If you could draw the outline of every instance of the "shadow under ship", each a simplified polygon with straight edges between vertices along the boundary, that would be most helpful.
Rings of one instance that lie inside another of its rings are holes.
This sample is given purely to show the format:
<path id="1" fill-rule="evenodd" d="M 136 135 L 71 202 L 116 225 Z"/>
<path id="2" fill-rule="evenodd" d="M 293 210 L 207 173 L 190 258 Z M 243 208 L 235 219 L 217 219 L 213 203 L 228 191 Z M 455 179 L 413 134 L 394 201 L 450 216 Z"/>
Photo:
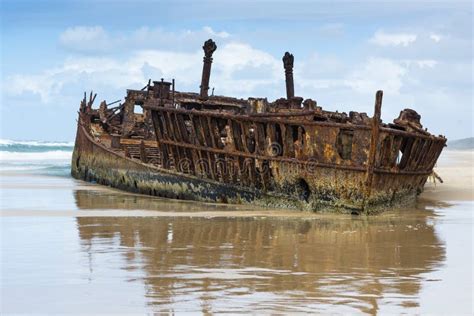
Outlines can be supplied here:
<path id="1" fill-rule="evenodd" d="M 257 205 L 308 210 L 356 213 L 376 213 L 386 208 L 413 203 L 421 192 L 446 142 L 446 137 L 433 135 L 421 126 L 419 113 L 411 109 L 404 109 L 392 123 L 381 122 L 382 91 L 376 92 L 373 118 L 353 110 L 349 114 L 322 110 L 314 100 L 294 96 L 293 69 L 294 56 L 287 52 L 283 58 L 286 81 L 286 97 L 270 102 L 265 98 L 242 99 L 208 94 L 213 52 L 218 48 L 211 39 L 203 43 L 204 58 L 200 93 L 175 91 L 175 81 L 150 81 L 140 90 L 128 90 L 124 102 L 113 107 L 103 100 L 97 110 L 92 108 L 96 95 L 90 94 L 81 101 L 71 171 L 75 178 L 95 182 L 131 192 L 178 199 L 228 203 L 252 203 Z"/>

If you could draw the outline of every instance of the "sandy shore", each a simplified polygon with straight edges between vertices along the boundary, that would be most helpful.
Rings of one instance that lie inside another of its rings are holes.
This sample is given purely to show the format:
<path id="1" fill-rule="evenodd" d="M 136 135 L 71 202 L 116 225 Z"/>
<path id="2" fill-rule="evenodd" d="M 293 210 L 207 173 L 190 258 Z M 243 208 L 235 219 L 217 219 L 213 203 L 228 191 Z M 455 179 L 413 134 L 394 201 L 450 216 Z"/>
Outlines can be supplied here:
<path id="1" fill-rule="evenodd" d="M 129 193 L 73 179 L 65 174 L 59 176 L 15 170 L 8 172 L 0 169 L 0 225 L 2 244 L 0 255 L 0 314 L 68 314 L 72 312 L 86 314 L 225 313 L 308 313 L 325 314 L 329 310 L 337 314 L 472 314 L 472 259 L 473 203 L 472 168 L 474 153 L 445 151 L 442 155 L 435 171 L 444 179 L 444 184 L 429 183 L 416 207 L 391 210 L 376 216 L 355 216 L 254 208 L 250 205 L 230 205 L 171 200 Z"/>
<path id="2" fill-rule="evenodd" d="M 75 180 L 69 177 L 56 177 L 8 172 L 0 172 L 0 188 L 3 194 L 1 201 L 0 216 L 69 216 L 76 217 L 99 216 L 130 216 L 141 217 L 145 216 L 208 217 L 260 217 L 275 216 L 283 218 L 310 217 L 331 217 L 331 214 L 317 214 L 280 210 L 258 209 L 252 206 L 238 205 L 227 205 L 207 203 L 198 203 L 190 201 L 178 201 L 156 198 L 124 192 L 106 187 Z M 443 179 L 444 183 L 435 183 L 431 180 L 428 181 L 420 198 L 430 203 L 444 203 L 452 201 L 474 201 L 473 179 L 474 151 L 447 151 L 442 153 L 435 170 L 439 176 Z M 29 197 L 25 199 L 25 192 L 30 192 Z M 338 218 L 346 217 L 339 214 Z"/>
<path id="3" fill-rule="evenodd" d="M 443 183 L 435 183 L 430 179 L 425 186 L 425 191 L 422 193 L 421 198 L 440 201 L 470 201 L 474 200 L 473 174 L 474 164 L 474 151 L 455 151 L 445 150 L 441 155 L 435 168 L 435 172 L 442 178 Z"/>

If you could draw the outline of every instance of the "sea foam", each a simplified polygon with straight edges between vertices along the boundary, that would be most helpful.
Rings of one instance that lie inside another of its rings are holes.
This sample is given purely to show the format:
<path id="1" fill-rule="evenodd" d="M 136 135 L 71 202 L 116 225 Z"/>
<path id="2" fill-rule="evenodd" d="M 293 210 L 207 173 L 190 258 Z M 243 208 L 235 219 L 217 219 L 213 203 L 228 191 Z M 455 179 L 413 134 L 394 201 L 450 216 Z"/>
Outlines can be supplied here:
<path id="1" fill-rule="evenodd" d="M 45 160 L 49 161 L 54 160 L 70 160 L 72 155 L 72 151 L 67 151 L 53 150 L 55 151 L 35 152 L 20 152 L 0 151 L 0 161 L 32 161 Z"/>
<path id="2" fill-rule="evenodd" d="M 74 144 L 73 142 L 41 141 L 36 141 L 32 140 L 26 141 L 19 141 L 4 139 L 0 139 L 0 171 L 4 172 L 25 173 L 57 175 L 65 176 L 70 174 L 70 163 Z"/>
<path id="3" fill-rule="evenodd" d="M 37 152 L 60 151 L 73 151 L 74 142 L 57 142 L 35 141 L 17 141 L 5 139 L 0 139 L 0 152 L 19 152 L 26 153 Z"/>

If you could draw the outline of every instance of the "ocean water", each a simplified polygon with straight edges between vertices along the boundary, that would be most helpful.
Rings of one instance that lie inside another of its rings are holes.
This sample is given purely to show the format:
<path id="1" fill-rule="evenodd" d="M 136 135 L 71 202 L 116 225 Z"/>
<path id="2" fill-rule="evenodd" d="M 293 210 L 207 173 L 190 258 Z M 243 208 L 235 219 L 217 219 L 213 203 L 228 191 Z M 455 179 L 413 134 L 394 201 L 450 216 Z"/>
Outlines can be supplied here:
<path id="1" fill-rule="evenodd" d="M 177 201 L 132 194 L 73 179 L 70 175 L 70 162 L 73 146 L 71 142 L 53 142 L 0 140 L 0 147 L 0 314 L 90 314 L 221 313 L 292 314 L 296 313 L 341 314 L 442 314 L 473 315 L 473 202 L 450 200 L 427 201 L 421 198 L 416 207 L 391 211 L 372 217 L 307 213 L 240 206 Z"/>
<path id="2" fill-rule="evenodd" d="M 0 172 L 9 172 L 61 176 L 69 176 L 70 172 L 70 162 L 73 150 L 74 142 L 58 142 L 36 141 L 16 141 L 4 139 L 0 139 Z"/>

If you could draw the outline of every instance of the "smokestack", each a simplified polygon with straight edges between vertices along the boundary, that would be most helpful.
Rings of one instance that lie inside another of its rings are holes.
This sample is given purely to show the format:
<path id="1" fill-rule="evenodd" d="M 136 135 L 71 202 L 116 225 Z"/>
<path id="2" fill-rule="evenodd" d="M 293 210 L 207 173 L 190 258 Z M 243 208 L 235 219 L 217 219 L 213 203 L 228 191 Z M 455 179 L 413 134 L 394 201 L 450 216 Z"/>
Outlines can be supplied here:
<path id="1" fill-rule="evenodd" d="M 217 49 L 217 47 L 215 43 L 212 39 L 208 39 L 204 44 L 203 48 L 205 56 L 204 55 L 203 61 L 203 65 L 202 78 L 200 88 L 200 95 L 201 99 L 207 99 L 208 97 L 209 83 L 211 70 L 212 60 L 212 56 L 213 52 Z"/>
<path id="2" fill-rule="evenodd" d="M 286 52 L 282 59 L 283 61 L 285 72 L 286 85 L 286 89 L 287 99 L 290 99 L 294 97 L 294 89 L 293 74 L 293 70 L 294 56 L 288 52 Z"/>

